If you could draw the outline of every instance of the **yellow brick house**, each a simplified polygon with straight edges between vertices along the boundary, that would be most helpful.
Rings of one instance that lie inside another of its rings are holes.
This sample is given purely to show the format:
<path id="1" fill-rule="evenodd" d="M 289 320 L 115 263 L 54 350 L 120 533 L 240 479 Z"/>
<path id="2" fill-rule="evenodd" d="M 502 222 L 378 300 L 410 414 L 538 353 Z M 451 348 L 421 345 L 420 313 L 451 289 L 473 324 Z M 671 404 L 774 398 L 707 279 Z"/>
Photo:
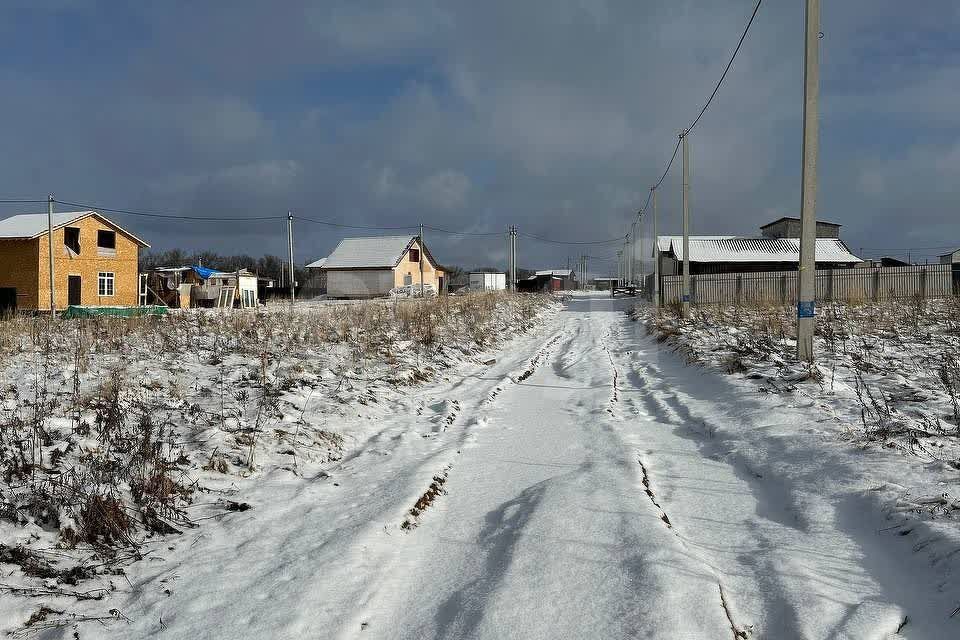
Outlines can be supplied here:
<path id="1" fill-rule="evenodd" d="M 62 309 L 69 305 L 102 306 L 135 306 L 139 300 L 138 258 L 140 249 L 150 245 L 95 211 L 53 213 L 54 299 L 57 308 Z M 0 313 L 21 310 L 35 310 L 48 311 L 50 291 L 47 214 L 23 214 L 0 220 Z"/>

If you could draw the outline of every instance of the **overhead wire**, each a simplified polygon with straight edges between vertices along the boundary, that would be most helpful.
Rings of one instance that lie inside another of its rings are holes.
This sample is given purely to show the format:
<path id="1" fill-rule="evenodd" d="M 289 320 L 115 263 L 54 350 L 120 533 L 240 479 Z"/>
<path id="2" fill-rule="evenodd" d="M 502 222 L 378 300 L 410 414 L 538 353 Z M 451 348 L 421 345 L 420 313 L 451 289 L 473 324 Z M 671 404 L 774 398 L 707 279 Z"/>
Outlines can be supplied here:
<path id="1" fill-rule="evenodd" d="M 752 14 L 724 71 L 710 96 L 698 115 L 691 125 L 685 130 L 685 134 L 689 134 L 696 126 L 710 105 L 717 94 L 735 59 L 740 50 L 745 39 L 756 17 L 763 0 L 758 0 L 755 6 Z"/>
<path id="2" fill-rule="evenodd" d="M 545 238 L 537 235 L 521 231 L 517 231 L 519 235 L 547 243 L 569 245 L 592 245 L 607 244 L 615 242 L 620 242 L 624 240 L 626 236 L 620 236 L 612 239 L 593 241 L 562 241 Z"/>
<path id="3" fill-rule="evenodd" d="M 323 220 L 302 216 L 294 216 L 294 219 L 301 220 L 317 224 L 328 226 L 353 229 L 395 231 L 416 229 L 418 225 L 396 226 L 388 227 L 380 226 L 354 225 Z"/>
<path id="4" fill-rule="evenodd" d="M 94 204 L 65 201 L 55 199 L 54 202 L 65 206 L 78 207 L 86 210 L 90 210 L 143 217 L 166 219 L 173 219 L 203 221 L 243 221 L 276 220 L 286 219 L 286 216 L 268 216 L 234 217 L 196 216 L 151 212 L 106 207 Z"/>
<path id="5" fill-rule="evenodd" d="M 654 190 L 660 187 L 671 169 L 679 151 L 683 136 L 688 135 L 697 125 L 713 101 L 733 64 L 734 61 L 741 48 L 762 4 L 762 0 L 758 0 L 734 51 L 715 87 L 701 110 L 690 126 L 686 128 L 677 141 L 669 161 L 665 169 L 653 188 Z M 645 211 L 650 202 L 651 194 L 648 194 L 647 200 L 641 211 Z"/>
<path id="6" fill-rule="evenodd" d="M 469 236 L 483 236 L 487 237 L 494 236 L 502 236 L 506 234 L 507 230 L 496 232 L 477 232 L 455 231 L 423 224 L 424 229 L 452 235 Z"/>

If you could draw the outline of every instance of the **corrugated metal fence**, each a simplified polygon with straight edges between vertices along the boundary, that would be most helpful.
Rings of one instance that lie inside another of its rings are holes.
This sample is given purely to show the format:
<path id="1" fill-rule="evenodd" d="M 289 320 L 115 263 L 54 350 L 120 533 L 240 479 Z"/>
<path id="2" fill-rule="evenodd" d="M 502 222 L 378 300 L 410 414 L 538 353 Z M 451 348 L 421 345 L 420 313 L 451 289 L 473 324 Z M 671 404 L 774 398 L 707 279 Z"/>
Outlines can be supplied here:
<path id="1" fill-rule="evenodd" d="M 946 264 L 911 266 L 821 270 L 816 271 L 816 297 L 818 301 L 841 301 L 850 302 L 919 297 L 932 298 L 954 295 L 955 289 L 952 265 Z M 797 300 L 797 271 L 787 272 L 734 273 L 691 276 L 691 299 L 694 304 L 795 304 Z M 682 276 L 663 276 L 662 285 L 663 304 L 679 303 L 681 297 Z"/>

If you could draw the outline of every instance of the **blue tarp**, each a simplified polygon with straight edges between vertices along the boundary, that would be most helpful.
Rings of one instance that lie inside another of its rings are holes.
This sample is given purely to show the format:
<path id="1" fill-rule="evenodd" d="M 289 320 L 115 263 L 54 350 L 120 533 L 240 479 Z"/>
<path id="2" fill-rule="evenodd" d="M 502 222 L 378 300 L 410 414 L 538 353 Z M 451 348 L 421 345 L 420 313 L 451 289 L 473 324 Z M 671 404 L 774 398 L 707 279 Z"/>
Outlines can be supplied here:
<path id="1" fill-rule="evenodd" d="M 190 266 L 201 279 L 207 279 L 213 276 L 222 274 L 219 271 L 199 266 Z"/>

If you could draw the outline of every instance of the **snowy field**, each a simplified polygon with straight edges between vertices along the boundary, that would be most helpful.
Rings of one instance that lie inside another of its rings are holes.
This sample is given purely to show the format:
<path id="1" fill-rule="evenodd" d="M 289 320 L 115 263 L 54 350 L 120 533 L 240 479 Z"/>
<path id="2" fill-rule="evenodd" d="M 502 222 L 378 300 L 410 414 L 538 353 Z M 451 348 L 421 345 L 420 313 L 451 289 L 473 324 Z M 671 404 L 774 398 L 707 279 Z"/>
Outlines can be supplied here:
<path id="1" fill-rule="evenodd" d="M 556 303 L 536 296 L 484 295 L 437 301 L 306 306 L 295 314 L 178 314 L 152 327 L 146 322 L 61 323 L 50 347 L 41 321 L 0 325 L 3 499 L 0 513 L 0 624 L 14 636 L 54 638 L 390 638 L 939 639 L 960 637 L 960 543 L 950 380 L 918 363 L 951 352 L 955 335 L 946 310 L 924 309 L 914 324 L 877 324 L 881 347 L 860 348 L 880 310 L 835 310 L 847 327 L 819 338 L 838 355 L 812 374 L 789 363 L 790 344 L 767 311 L 760 321 L 708 316 L 682 324 L 601 292 Z M 909 383 L 925 399 L 892 401 L 889 391 Z M 892 340 L 903 345 L 887 376 L 880 369 Z"/>
<path id="2" fill-rule="evenodd" d="M 57 320 L 49 332 L 46 318 L 20 318 L 0 324 L 0 628 L 21 634 L 58 629 L 67 637 L 96 635 L 112 624 L 120 637 L 129 637 L 125 609 L 116 607 L 118 594 L 138 591 L 134 578 L 149 567 L 170 565 L 185 544 L 197 544 L 223 521 L 227 526 L 255 502 L 269 501 L 274 487 L 301 487 L 326 477 L 324 469 L 357 451 L 399 404 L 432 413 L 425 439 L 444 429 L 444 418 L 423 407 L 424 390 L 439 382 L 450 368 L 493 360 L 487 353 L 540 325 L 557 307 L 547 297 L 474 296 L 426 301 L 377 301 L 348 305 L 300 305 L 292 316 L 287 308 L 243 312 L 177 311 L 162 319 Z"/>

